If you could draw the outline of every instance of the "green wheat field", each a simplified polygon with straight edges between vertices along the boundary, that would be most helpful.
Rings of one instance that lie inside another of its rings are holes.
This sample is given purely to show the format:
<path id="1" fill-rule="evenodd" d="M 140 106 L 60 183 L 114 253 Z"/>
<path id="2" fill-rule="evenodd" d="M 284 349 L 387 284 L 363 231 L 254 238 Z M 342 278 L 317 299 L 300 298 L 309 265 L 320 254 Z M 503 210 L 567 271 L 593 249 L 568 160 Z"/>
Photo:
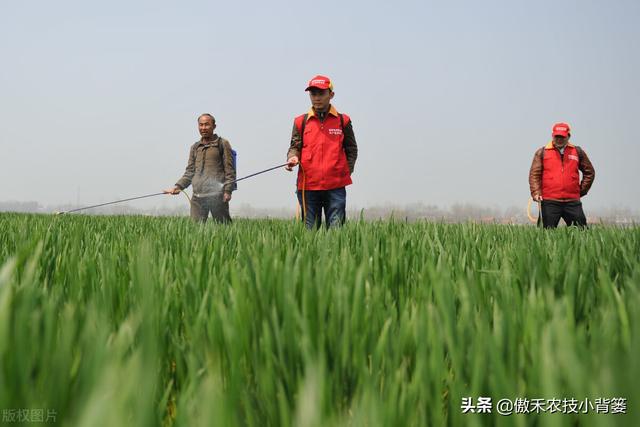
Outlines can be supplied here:
<path id="1" fill-rule="evenodd" d="M 198 225 L 186 218 L 164 217 L 0 214 L 0 413 L 6 425 L 127 426 L 559 426 L 640 426 L 640 229 L 597 226 L 584 230 L 568 228 L 546 231 L 530 226 L 350 221 L 342 230 L 308 232 L 298 222 L 281 220 L 236 220 L 232 226 Z M 496 411 L 500 399 L 544 399 L 542 410 L 504 416 Z M 481 397 L 492 399 L 491 413 L 474 406 Z M 568 413 L 567 398 L 582 402 L 579 413 Z M 560 400 L 558 411 L 551 411 L 548 401 Z M 44 421 L 34 421 L 36 410 L 44 410 Z M 22 410 L 30 411 L 31 419 L 19 419 Z"/>

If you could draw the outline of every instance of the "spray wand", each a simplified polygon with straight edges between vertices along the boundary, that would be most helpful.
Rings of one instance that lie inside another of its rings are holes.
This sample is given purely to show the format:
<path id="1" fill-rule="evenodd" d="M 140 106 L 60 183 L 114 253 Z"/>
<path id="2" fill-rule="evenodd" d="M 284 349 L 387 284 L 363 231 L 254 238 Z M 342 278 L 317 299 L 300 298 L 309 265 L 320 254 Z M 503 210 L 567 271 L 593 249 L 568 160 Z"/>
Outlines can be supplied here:
<path id="1" fill-rule="evenodd" d="M 146 198 L 167 194 L 163 192 L 158 192 L 160 193 L 155 193 L 139 196 L 123 199 L 118 200 L 100 204 L 83 207 L 61 212 L 57 212 L 54 214 L 66 214 L 80 211 L 114 204 L 129 201 Z M 241 178 L 223 183 L 221 187 L 228 184 L 232 184 L 239 181 L 249 178 L 286 166 L 289 163 L 285 163 L 280 165 L 269 168 L 246 176 Z M 203 197 L 215 195 L 219 193 L 219 192 L 215 192 L 203 194 L 193 194 L 198 197 Z M 190 200 L 187 194 L 182 189 L 182 191 L 187 197 Z"/>

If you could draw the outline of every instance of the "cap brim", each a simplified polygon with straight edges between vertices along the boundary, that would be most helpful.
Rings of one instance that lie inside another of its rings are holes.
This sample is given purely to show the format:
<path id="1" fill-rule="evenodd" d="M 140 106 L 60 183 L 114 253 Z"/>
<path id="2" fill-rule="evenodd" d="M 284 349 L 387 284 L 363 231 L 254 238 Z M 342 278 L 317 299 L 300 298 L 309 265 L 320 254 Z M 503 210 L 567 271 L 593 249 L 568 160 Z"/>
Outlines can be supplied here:
<path id="1" fill-rule="evenodd" d="M 319 90 L 331 89 L 331 87 L 329 86 L 325 87 L 315 86 L 310 86 L 306 88 L 305 91 L 308 91 L 312 89 L 321 89 Z"/>

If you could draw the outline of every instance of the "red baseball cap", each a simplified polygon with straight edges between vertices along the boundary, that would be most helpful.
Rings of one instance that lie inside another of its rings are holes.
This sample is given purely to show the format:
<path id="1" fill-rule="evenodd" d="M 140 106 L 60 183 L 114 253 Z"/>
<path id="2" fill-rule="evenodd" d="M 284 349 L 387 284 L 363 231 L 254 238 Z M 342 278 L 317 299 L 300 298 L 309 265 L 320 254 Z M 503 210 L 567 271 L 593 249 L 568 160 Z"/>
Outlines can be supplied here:
<path id="1" fill-rule="evenodd" d="M 327 89 L 333 90 L 333 85 L 331 81 L 327 76 L 317 75 L 310 80 L 307 87 L 304 91 L 308 91 L 312 88 L 317 88 L 322 90 Z"/>
<path id="2" fill-rule="evenodd" d="M 570 131 L 570 126 L 566 123 L 555 123 L 552 129 L 552 136 L 556 136 L 569 137 Z"/>

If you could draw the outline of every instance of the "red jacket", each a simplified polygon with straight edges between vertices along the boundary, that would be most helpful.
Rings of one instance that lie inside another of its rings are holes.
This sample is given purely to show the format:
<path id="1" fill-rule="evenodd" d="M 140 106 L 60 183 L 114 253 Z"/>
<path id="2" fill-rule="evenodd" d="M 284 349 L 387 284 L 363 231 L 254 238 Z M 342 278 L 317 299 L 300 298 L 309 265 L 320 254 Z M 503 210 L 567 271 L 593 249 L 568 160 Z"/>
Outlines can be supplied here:
<path id="1" fill-rule="evenodd" d="M 301 168 L 299 170 L 297 184 L 298 189 L 315 190 L 329 190 L 344 187 L 352 183 L 349 165 L 343 145 L 344 137 L 344 129 L 350 122 L 350 117 L 342 113 L 343 121 L 342 126 L 340 116 L 335 108 L 331 107 L 324 121 L 320 122 L 319 118 L 314 114 L 313 110 L 309 111 L 302 138 L 303 143 L 300 159 Z M 304 114 L 295 118 L 294 124 L 298 132 L 301 131 Z"/>
<path id="2" fill-rule="evenodd" d="M 564 150 L 564 154 L 561 158 L 559 151 L 553 145 L 553 143 L 549 143 L 544 147 L 543 160 L 542 187 L 542 196 L 543 200 L 579 200 L 581 194 L 579 168 L 580 157 L 578 151 L 575 146 L 571 144 L 567 144 Z"/>

